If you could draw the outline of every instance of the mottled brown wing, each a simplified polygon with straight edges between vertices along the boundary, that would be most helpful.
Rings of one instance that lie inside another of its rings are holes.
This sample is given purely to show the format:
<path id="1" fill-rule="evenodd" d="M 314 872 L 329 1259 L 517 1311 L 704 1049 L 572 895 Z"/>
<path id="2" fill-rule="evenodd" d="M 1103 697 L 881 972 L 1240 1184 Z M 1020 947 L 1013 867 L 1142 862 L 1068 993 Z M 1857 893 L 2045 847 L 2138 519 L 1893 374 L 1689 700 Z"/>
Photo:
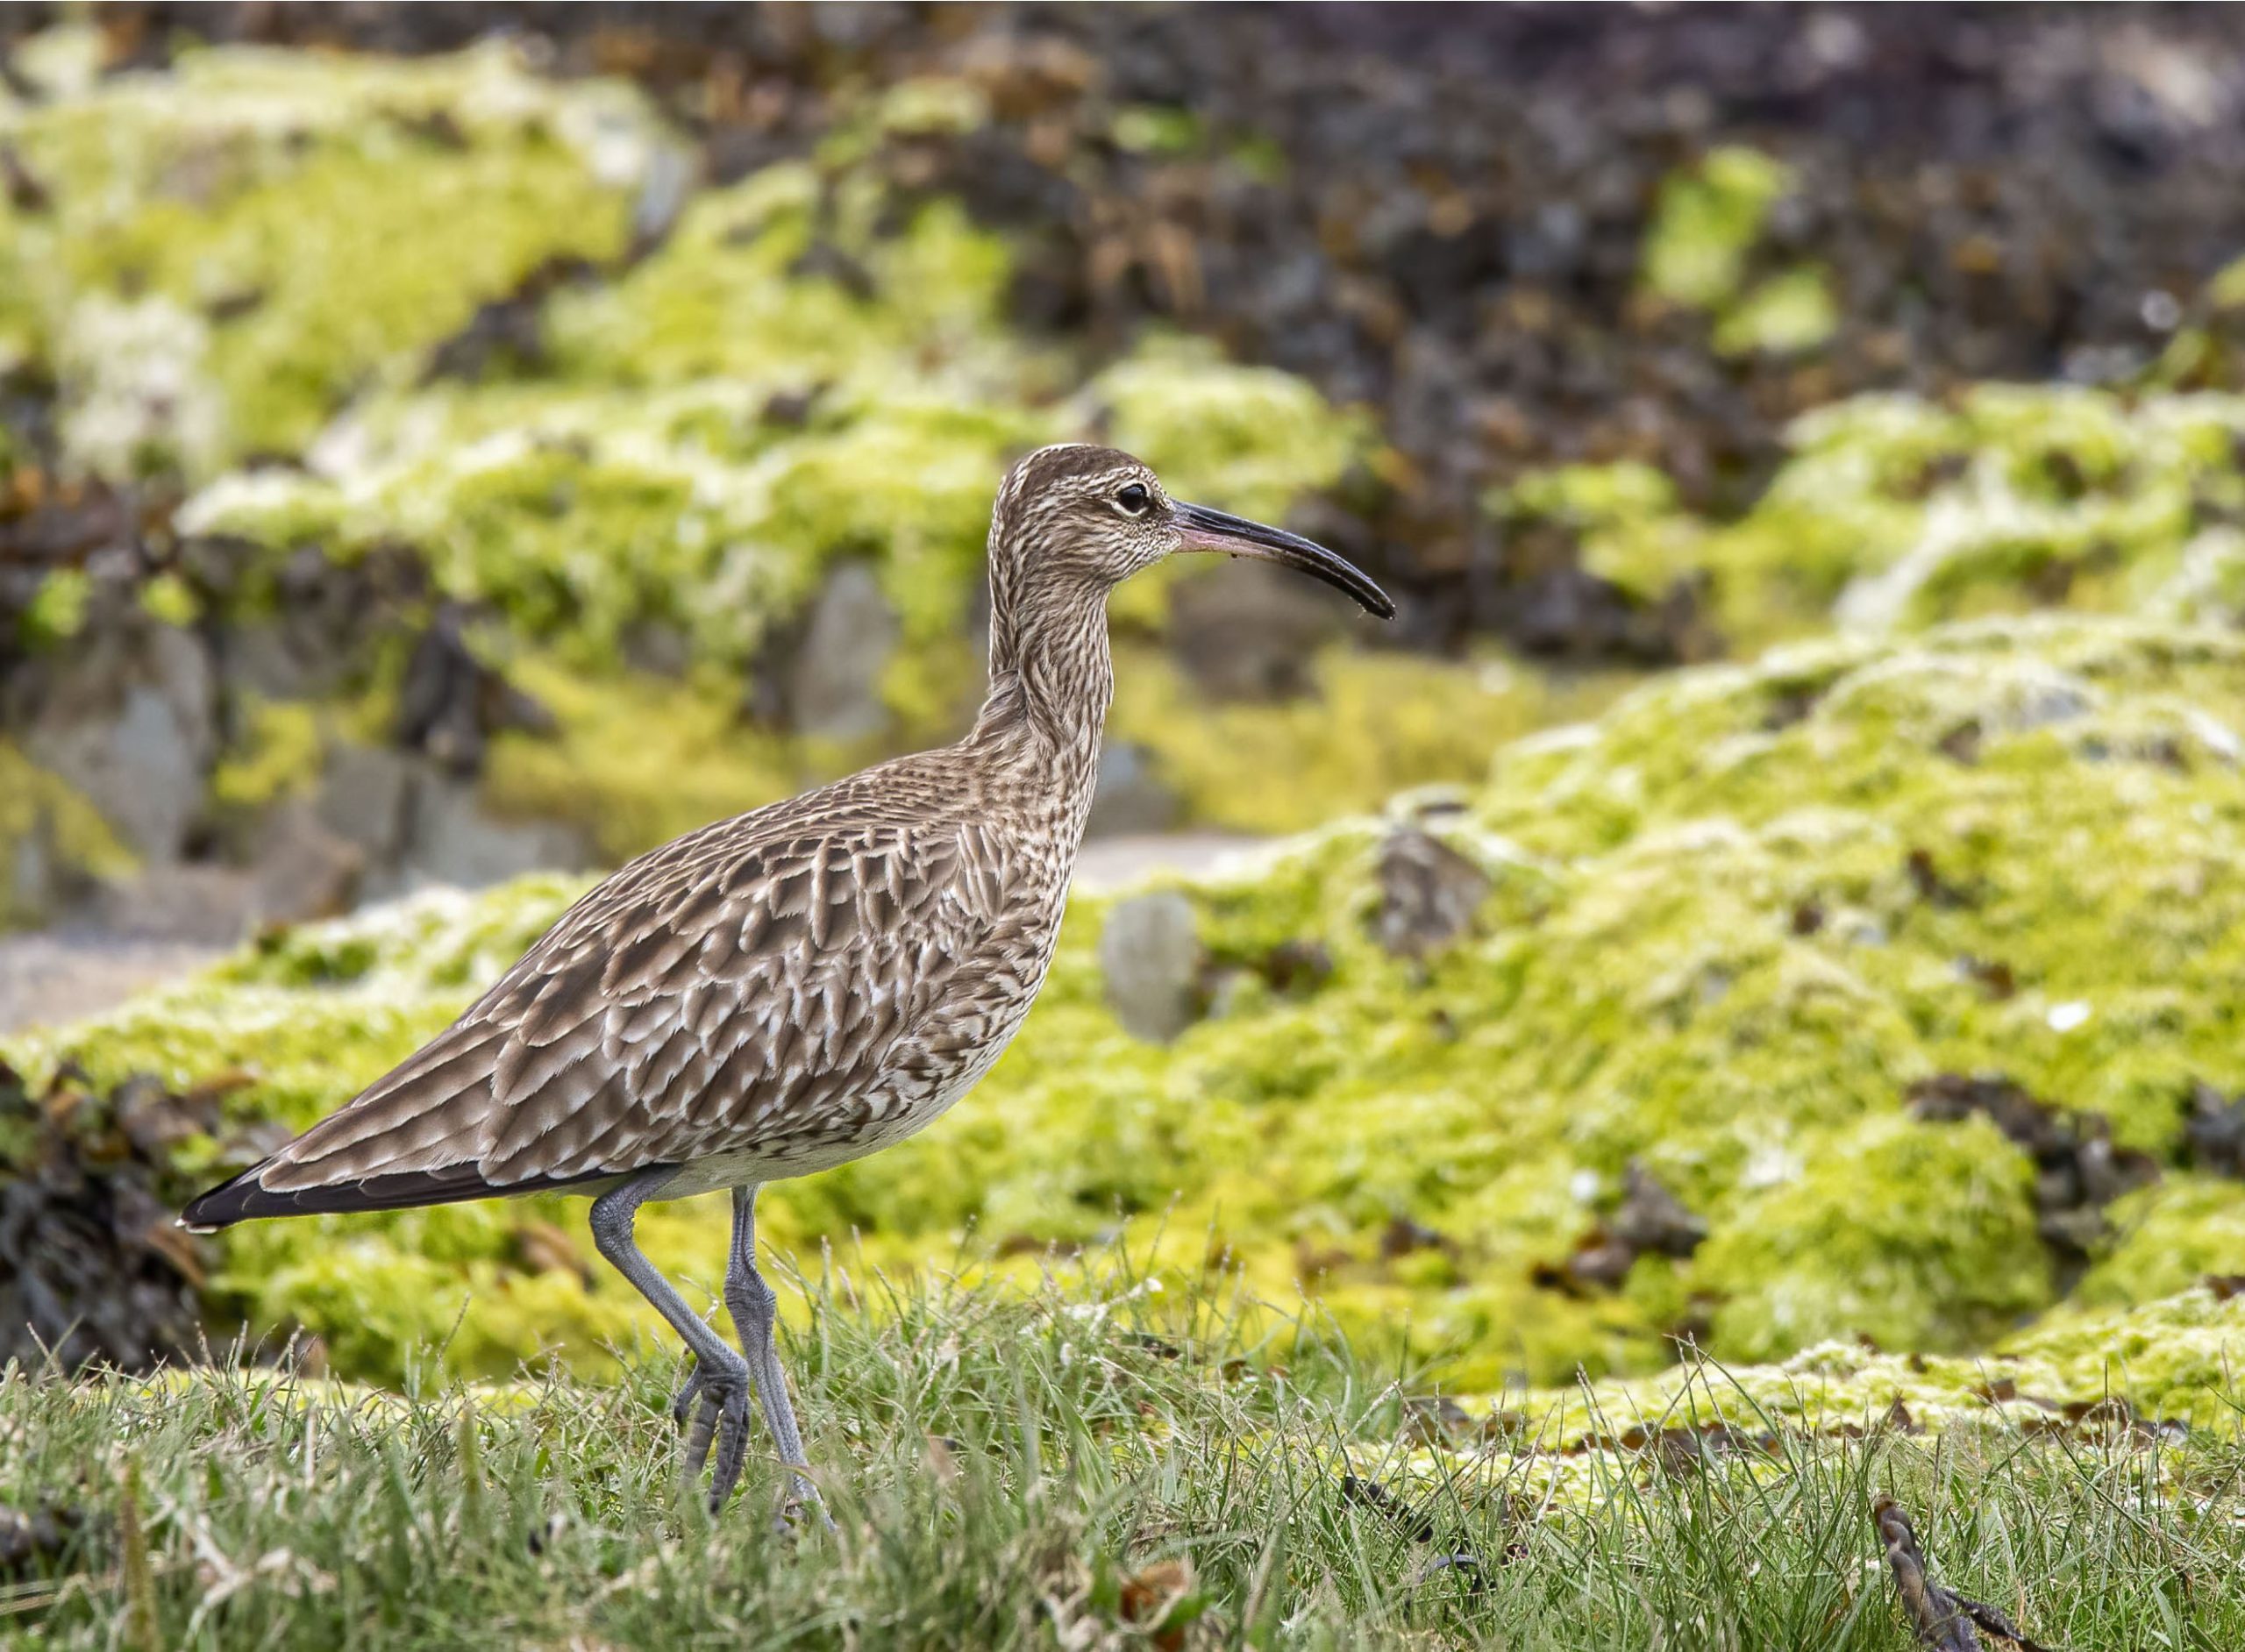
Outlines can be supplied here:
<path id="1" fill-rule="evenodd" d="M 914 1036 L 944 1036 L 937 1015 L 951 978 L 1012 915 L 1004 852 L 975 825 L 749 817 L 695 832 L 631 864 L 589 893 L 446 1032 L 267 1162 L 188 1208 L 190 1225 L 215 1225 L 252 1215 L 395 1207 L 580 1182 L 723 1152 L 788 1154 L 879 1119 L 885 1072 L 923 1065 Z"/>

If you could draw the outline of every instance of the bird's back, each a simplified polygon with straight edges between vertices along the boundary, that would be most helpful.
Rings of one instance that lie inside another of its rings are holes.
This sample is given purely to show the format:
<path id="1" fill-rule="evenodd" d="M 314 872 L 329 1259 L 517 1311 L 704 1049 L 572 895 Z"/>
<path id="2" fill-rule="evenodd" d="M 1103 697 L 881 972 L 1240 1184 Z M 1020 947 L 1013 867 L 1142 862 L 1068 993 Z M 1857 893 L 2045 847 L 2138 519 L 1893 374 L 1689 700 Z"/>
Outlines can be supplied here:
<path id="1" fill-rule="evenodd" d="M 1009 776 L 971 744 L 894 760 L 815 792 L 704 828 L 638 858 L 588 892 L 450 1029 L 285 1150 L 188 1207 L 189 1224 L 211 1227 L 257 1215 L 387 1208 L 598 1181 L 658 1165 L 711 1164 L 707 1186 L 793 1174 L 850 1157 L 919 1128 L 981 1075 L 1020 1023 L 1048 965 L 1082 817 L 1080 806 Z"/>

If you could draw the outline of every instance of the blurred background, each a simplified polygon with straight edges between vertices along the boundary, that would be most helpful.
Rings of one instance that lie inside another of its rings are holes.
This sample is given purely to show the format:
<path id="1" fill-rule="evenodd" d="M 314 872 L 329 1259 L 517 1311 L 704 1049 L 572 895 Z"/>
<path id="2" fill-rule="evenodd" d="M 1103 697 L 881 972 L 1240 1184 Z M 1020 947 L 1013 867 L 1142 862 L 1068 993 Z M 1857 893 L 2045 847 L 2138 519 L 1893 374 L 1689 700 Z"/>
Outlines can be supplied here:
<path id="1" fill-rule="evenodd" d="M 1490 1385 L 1657 1367 L 1681 1331 L 1756 1359 L 1836 1338 L 1961 1351 L 2245 1274 L 2238 986 L 2245 697 L 2245 17 L 2228 8 L 18 5 L 0 5 L 0 1351 L 148 1362 L 211 1327 L 310 1334 L 350 1374 L 394 1377 L 417 1342 L 483 1371 L 552 1346 L 583 1360 L 637 1321 L 560 1201 L 256 1228 L 213 1245 L 163 1226 L 178 1197 L 339 1101 L 440 1025 L 596 871 L 695 825 L 959 731 L 980 695 L 988 501 L 1009 458 L 1044 440 L 1095 437 L 1148 458 L 1180 495 L 1286 523 L 1371 569 L 1402 602 L 1392 628 L 1257 566 L 1162 570 L 1115 600 L 1118 681 L 1079 914 L 1023 1046 L 936 1137 L 778 1195 L 782 1243 L 857 1234 L 876 1258 L 950 1257 L 973 1231 L 1005 1267 L 1124 1237 L 1173 1266 L 1315 1290 L 1341 1320 Z M 689 1208 L 655 1253 L 714 1282 L 722 1217 Z"/>

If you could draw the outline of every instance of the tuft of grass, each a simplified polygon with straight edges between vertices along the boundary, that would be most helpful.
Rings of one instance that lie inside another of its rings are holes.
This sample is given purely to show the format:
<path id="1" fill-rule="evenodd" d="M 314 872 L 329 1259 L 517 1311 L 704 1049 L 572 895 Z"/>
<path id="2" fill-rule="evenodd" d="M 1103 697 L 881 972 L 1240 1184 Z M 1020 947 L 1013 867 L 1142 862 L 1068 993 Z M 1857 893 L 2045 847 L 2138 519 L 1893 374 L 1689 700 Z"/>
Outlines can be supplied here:
<path id="1" fill-rule="evenodd" d="M 1607 1447 L 1555 1457 L 1505 1432 L 1429 1442 L 1408 1373 L 1372 1369 L 1315 1324 L 1289 1327 L 1285 1369 L 1246 1330 L 1268 1320 L 1216 1292 L 1180 1301 L 1125 1268 L 1019 1293 L 828 1270 L 785 1350 L 831 1521 L 773 1529 L 780 1467 L 759 1454 L 735 1504 L 714 1523 L 674 1483 L 679 1446 L 665 1409 L 678 1364 L 643 1352 L 605 1387 L 551 1368 L 506 1385 L 373 1390 L 325 1381 L 293 1354 L 264 1366 L 235 1356 L 146 1380 L 0 1374 L 0 1498 L 62 1535 L 0 1571 L 0 1644 L 68 1648 L 822 1647 L 1158 1648 L 1906 1648 L 1870 1512 L 1881 1494 L 1908 1508 L 1942 1582 L 1999 1607 L 2053 1648 L 2219 1648 L 2245 1645 L 2245 1449 L 2227 1436 L 1961 1425 L 1935 1437 L 1893 1431 L 1714 1433 L 1614 1429 Z"/>

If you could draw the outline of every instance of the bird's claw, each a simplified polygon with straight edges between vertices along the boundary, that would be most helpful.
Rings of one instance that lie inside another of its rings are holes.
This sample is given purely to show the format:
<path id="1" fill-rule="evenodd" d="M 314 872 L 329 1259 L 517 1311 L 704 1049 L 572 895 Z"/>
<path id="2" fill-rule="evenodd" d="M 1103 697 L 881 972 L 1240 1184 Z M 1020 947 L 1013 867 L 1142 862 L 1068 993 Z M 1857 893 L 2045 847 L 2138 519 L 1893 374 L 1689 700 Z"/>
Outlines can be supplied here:
<path id="1" fill-rule="evenodd" d="M 746 1457 L 751 1378 L 745 1364 L 738 1370 L 697 1365 L 674 1402 L 674 1415 L 682 1423 L 692 1419 L 683 1456 L 681 1483 L 689 1487 L 695 1484 L 715 1449 L 715 1464 L 707 1505 L 713 1516 L 720 1513 L 739 1478 Z"/>
<path id="2" fill-rule="evenodd" d="M 694 1402 L 706 1386 L 703 1368 L 698 1362 L 680 1387 L 671 1403 L 670 1411 L 674 1423 L 683 1428 L 693 1413 Z"/>

